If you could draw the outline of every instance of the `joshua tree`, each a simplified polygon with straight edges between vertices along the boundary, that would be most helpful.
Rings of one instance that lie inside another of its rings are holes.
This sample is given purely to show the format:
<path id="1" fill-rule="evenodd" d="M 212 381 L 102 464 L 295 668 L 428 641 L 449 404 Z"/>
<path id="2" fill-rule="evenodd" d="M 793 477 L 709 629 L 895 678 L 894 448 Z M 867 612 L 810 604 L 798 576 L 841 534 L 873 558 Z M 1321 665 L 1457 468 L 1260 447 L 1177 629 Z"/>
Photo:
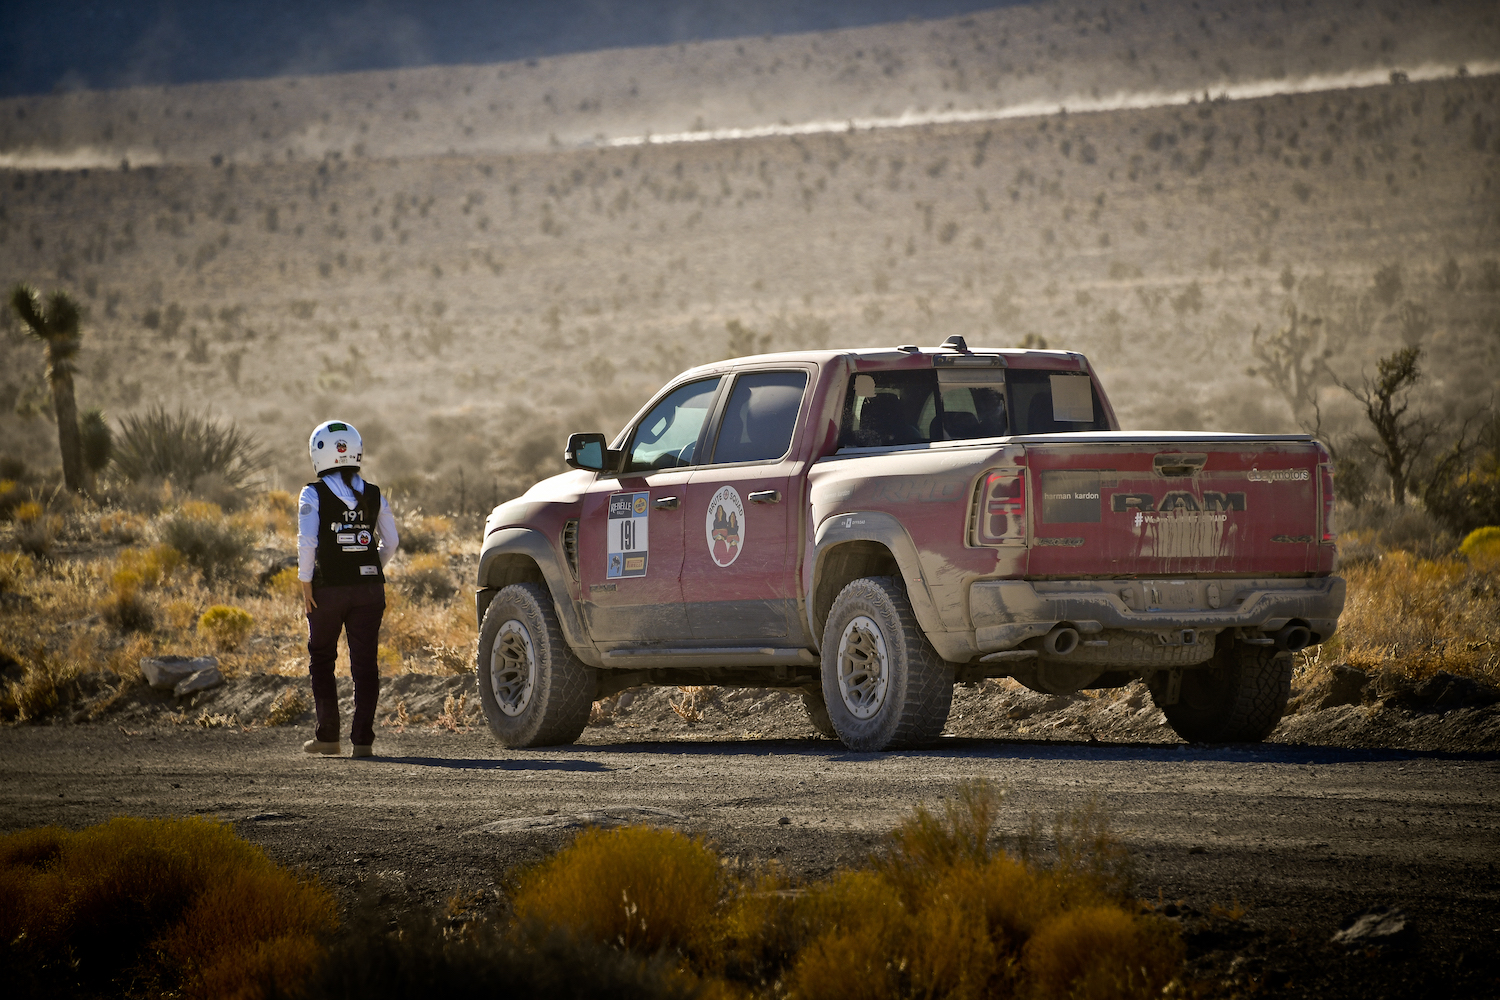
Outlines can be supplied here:
<path id="1" fill-rule="evenodd" d="M 73 385 L 74 358 L 79 349 L 80 312 L 74 301 L 63 291 L 53 291 L 43 303 L 40 293 L 32 287 L 22 284 L 13 289 L 11 304 L 28 328 L 30 333 L 46 345 L 48 354 L 47 377 L 51 387 L 66 489 L 74 493 L 85 488 L 85 473 Z"/>

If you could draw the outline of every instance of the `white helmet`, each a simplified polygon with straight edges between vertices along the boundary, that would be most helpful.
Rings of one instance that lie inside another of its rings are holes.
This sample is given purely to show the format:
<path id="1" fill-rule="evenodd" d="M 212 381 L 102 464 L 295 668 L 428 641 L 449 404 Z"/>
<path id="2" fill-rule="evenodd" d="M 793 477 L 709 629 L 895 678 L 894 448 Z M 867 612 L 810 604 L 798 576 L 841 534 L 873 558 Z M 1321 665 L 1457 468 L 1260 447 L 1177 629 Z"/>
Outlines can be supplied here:
<path id="1" fill-rule="evenodd" d="M 316 473 L 320 475 L 327 471 L 344 467 L 358 469 L 362 462 L 362 438 L 352 425 L 342 421 L 328 421 L 315 428 L 310 438 L 309 445 L 310 456 Z"/>

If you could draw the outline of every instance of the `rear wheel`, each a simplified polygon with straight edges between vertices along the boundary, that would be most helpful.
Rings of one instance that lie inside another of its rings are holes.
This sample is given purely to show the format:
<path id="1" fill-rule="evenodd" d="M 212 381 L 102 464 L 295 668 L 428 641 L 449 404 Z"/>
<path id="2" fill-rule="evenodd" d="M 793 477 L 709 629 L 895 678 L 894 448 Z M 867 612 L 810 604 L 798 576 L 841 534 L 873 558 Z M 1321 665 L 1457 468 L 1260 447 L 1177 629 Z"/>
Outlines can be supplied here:
<path id="1" fill-rule="evenodd" d="M 1221 645 L 1207 666 L 1183 670 L 1177 703 L 1168 705 L 1160 704 L 1165 690 L 1165 674 L 1155 674 L 1150 683 L 1152 695 L 1174 730 L 1185 739 L 1195 742 L 1258 742 L 1270 735 L 1280 721 L 1289 698 L 1293 665 L 1291 655 L 1268 647 L 1228 643 Z"/>
<path id="2" fill-rule="evenodd" d="M 829 614 L 822 641 L 822 693 L 832 727 L 844 744 L 855 751 L 872 751 L 929 744 L 940 736 L 952 702 L 953 668 L 941 658 L 922 632 L 903 588 L 891 577 L 870 577 L 852 581 L 838 595 Z"/>
<path id="3" fill-rule="evenodd" d="M 573 653 L 562 636 L 550 595 L 538 584 L 524 583 L 505 587 L 496 594 L 485 615 L 480 636 L 477 661 L 478 689 L 489 728 L 502 745 L 514 748 L 570 744 L 581 734 L 588 720 L 594 689 L 593 674 Z"/>

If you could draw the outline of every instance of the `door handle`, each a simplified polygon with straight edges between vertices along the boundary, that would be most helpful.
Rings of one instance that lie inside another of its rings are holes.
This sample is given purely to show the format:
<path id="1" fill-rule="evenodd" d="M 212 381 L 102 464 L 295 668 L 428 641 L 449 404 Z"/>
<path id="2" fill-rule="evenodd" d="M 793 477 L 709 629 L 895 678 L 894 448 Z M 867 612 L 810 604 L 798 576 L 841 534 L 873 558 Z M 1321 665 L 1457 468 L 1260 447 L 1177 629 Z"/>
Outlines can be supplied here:
<path id="1" fill-rule="evenodd" d="M 781 493 L 777 490 L 754 491 L 748 494 L 749 498 L 752 503 L 779 503 L 781 499 Z"/>
<path id="2" fill-rule="evenodd" d="M 657 498 L 653 503 L 654 508 L 665 510 L 678 508 L 679 504 L 678 498 L 674 496 Z"/>

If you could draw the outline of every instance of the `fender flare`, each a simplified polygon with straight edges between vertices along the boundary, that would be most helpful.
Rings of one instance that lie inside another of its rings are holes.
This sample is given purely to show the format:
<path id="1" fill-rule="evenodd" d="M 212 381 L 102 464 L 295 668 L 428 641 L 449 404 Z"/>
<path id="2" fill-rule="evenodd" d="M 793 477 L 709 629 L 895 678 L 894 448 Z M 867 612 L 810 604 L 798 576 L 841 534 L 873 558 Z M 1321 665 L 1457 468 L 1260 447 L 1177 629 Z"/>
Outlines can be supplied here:
<path id="1" fill-rule="evenodd" d="M 489 581 L 491 568 L 497 557 L 522 555 L 536 564 L 552 598 L 565 639 L 579 656 L 591 666 L 598 666 L 598 654 L 583 625 L 568 585 L 568 575 L 560 564 L 560 554 L 547 537 L 537 530 L 521 527 L 510 527 L 496 530 L 485 539 L 476 575 L 478 590 L 475 601 L 487 604 L 486 591 L 491 597 L 496 589 Z M 477 609 L 482 619 L 485 607 Z"/>
<path id="2" fill-rule="evenodd" d="M 827 518 L 815 528 L 812 557 L 808 560 L 809 576 L 804 582 L 808 603 L 807 613 L 814 640 L 821 643 L 822 628 L 827 623 L 817 619 L 815 606 L 816 584 L 823 571 L 826 554 L 835 547 L 849 542 L 868 541 L 882 545 L 894 556 L 919 625 L 930 638 L 945 631 L 923 574 L 917 548 L 904 527 L 894 515 L 881 512 L 845 512 Z"/>

